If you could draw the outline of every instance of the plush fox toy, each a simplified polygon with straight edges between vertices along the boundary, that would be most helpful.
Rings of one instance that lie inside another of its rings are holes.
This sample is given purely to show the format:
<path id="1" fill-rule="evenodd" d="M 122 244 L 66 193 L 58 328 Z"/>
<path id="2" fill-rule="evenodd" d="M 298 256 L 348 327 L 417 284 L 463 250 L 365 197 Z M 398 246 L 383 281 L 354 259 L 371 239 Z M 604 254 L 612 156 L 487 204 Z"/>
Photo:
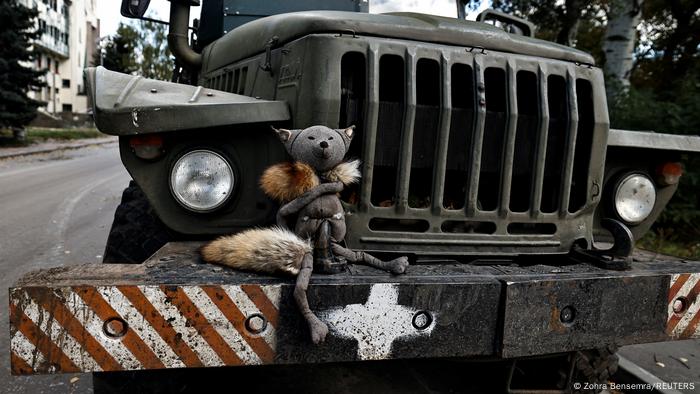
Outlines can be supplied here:
<path id="1" fill-rule="evenodd" d="M 326 324 L 320 321 L 309 308 L 306 293 L 313 268 L 322 270 L 340 260 L 350 263 L 362 263 L 397 274 L 404 274 L 409 264 L 406 256 L 389 261 L 382 261 L 364 252 L 355 252 L 340 245 L 346 234 L 345 213 L 338 195 L 344 187 L 358 181 L 360 176 L 359 161 L 343 162 L 354 133 L 354 126 L 344 129 L 333 129 L 323 126 L 313 126 L 302 130 L 274 129 L 294 162 L 273 165 L 263 173 L 260 184 L 265 193 L 282 204 L 277 216 L 277 227 L 265 229 L 252 229 L 234 235 L 222 237 L 203 247 L 201 252 L 205 261 L 226 265 L 235 268 L 267 273 L 279 273 L 297 275 L 294 297 L 310 328 L 312 341 L 317 344 L 323 341 L 328 332 Z M 289 227 L 288 219 L 296 217 L 292 232 Z M 314 257 L 313 249 L 327 251 Z"/>

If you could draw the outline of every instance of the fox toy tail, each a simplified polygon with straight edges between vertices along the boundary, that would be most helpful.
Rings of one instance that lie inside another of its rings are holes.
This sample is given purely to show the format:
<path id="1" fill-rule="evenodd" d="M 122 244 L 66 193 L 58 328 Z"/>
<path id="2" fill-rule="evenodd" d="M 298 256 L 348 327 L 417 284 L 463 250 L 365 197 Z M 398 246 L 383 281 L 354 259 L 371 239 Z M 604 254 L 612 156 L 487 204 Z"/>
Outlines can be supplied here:
<path id="1" fill-rule="evenodd" d="M 204 246 L 200 251 L 205 261 L 224 265 L 239 269 L 267 273 L 281 273 L 298 275 L 304 255 L 311 252 L 312 248 L 309 241 L 303 240 L 291 231 L 277 227 L 262 229 L 252 229 L 237 234 L 221 237 Z"/>

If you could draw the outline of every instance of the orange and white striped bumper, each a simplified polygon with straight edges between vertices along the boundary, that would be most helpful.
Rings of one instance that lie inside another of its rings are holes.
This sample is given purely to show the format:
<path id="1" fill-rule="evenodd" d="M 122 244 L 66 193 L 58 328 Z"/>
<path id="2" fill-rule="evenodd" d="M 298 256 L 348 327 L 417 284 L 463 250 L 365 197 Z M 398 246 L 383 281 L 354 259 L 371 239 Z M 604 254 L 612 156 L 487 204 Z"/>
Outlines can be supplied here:
<path id="1" fill-rule="evenodd" d="M 45 292 L 35 288 L 12 289 L 10 309 L 11 331 L 11 361 L 13 374 L 110 371 L 191 367 L 204 367 L 265 364 L 274 361 L 281 286 L 241 285 L 234 286 L 77 286 L 54 292 Z"/>
<path id="2" fill-rule="evenodd" d="M 668 318 L 666 327 L 668 335 L 675 339 L 687 339 L 700 337 L 700 299 L 697 298 L 700 293 L 700 273 L 685 273 L 681 274 L 675 274 L 671 276 L 668 298 Z"/>
<path id="3" fill-rule="evenodd" d="M 51 373 L 116 371 L 273 364 L 291 364 L 429 357 L 520 357 L 571 351 L 611 344 L 620 345 L 697 337 L 700 324 L 700 263 L 656 260 L 636 262 L 630 271 L 606 271 L 586 264 L 515 266 L 447 264 L 435 265 L 412 265 L 406 275 L 396 276 L 357 265 L 338 275 L 314 275 L 308 293 L 310 307 L 331 329 L 324 344 L 312 345 L 305 321 L 299 313 L 293 297 L 294 281 L 228 270 L 199 261 L 195 245 L 171 245 L 142 265 L 85 265 L 29 273 L 9 290 L 11 370 L 16 375 Z"/>

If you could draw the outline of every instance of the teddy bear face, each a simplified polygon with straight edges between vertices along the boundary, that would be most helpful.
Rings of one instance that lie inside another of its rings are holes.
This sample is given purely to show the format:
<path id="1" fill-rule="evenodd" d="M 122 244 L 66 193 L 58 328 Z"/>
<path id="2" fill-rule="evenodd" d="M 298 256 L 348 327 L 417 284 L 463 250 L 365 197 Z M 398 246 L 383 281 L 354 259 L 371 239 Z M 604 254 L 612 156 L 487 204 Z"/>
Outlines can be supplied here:
<path id="1" fill-rule="evenodd" d="M 312 126 L 306 129 L 288 130 L 282 129 L 276 130 L 280 138 L 284 143 L 287 151 L 294 160 L 306 163 L 319 172 L 329 171 L 341 163 L 349 148 L 354 130 L 354 126 L 344 129 L 333 129 L 323 126 Z"/>

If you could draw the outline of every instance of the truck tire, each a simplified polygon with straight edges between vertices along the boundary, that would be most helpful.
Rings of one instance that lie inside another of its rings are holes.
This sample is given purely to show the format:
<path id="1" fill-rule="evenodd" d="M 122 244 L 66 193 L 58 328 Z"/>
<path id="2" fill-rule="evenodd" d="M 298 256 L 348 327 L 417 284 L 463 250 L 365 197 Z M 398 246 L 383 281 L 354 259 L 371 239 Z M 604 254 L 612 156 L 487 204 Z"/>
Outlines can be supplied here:
<path id="1" fill-rule="evenodd" d="M 616 347 L 611 346 L 601 348 L 583 351 L 579 351 L 574 354 L 574 364 L 573 369 L 572 384 L 579 383 L 596 383 L 600 384 L 607 383 L 615 373 L 617 371 L 619 359 L 616 353 Z M 572 393 L 599 393 L 601 390 L 584 389 L 586 385 L 582 385 L 580 389 L 574 389 Z"/>
<path id="2" fill-rule="evenodd" d="M 140 187 L 132 180 L 122 194 L 122 199 L 115 212 L 114 219 L 107 240 L 102 262 L 109 264 L 140 264 L 173 238 L 171 234 L 155 213 Z"/>

